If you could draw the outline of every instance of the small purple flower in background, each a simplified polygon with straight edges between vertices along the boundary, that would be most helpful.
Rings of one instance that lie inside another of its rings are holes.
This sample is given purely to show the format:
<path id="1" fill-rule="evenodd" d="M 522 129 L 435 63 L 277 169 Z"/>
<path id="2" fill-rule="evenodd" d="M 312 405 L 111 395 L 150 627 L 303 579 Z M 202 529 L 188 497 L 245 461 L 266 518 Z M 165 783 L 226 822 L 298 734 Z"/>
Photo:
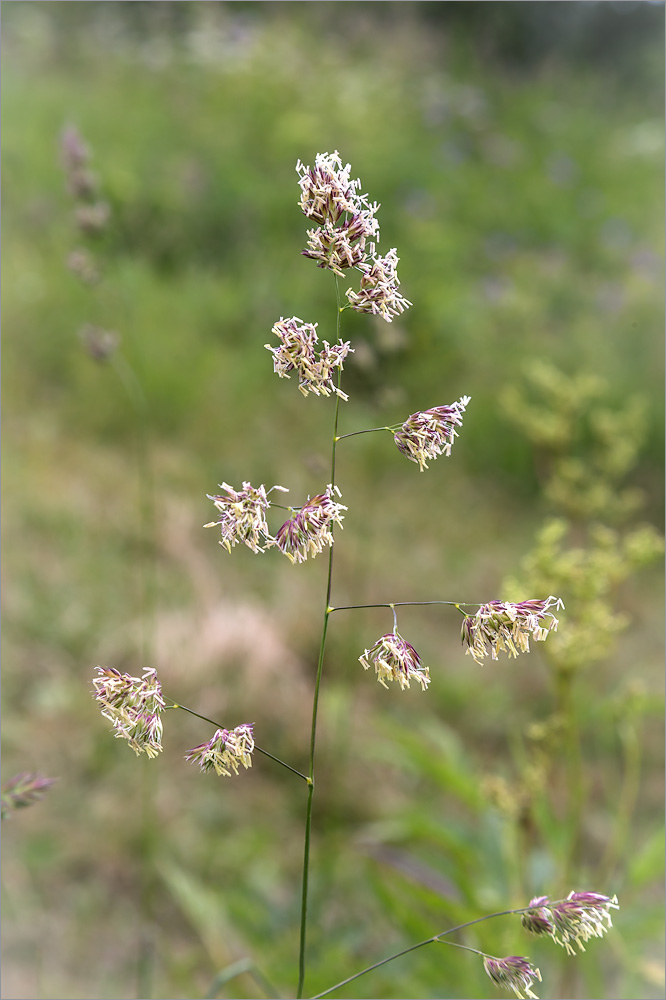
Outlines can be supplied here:
<path id="1" fill-rule="evenodd" d="M 156 757 L 161 750 L 162 729 L 161 714 L 165 706 L 159 681 L 154 668 L 145 668 L 142 679 L 126 674 L 121 674 L 117 669 L 97 666 L 99 676 L 93 679 L 96 700 L 103 706 L 102 715 L 112 722 L 116 738 L 126 739 L 137 755 L 144 751 L 149 758 Z"/>
<path id="2" fill-rule="evenodd" d="M 371 245 L 372 263 L 362 262 L 357 265 L 362 274 L 360 289 L 358 293 L 349 288 L 346 294 L 352 308 L 358 312 L 379 315 L 387 322 L 391 322 L 393 317 L 400 314 L 413 304 L 398 292 L 400 283 L 397 276 L 397 265 L 399 261 L 395 248 L 391 249 L 383 259 L 376 254 L 374 245 Z"/>
<path id="3" fill-rule="evenodd" d="M 68 269 L 86 285 L 93 285 L 100 281 L 101 275 L 99 268 L 92 254 L 86 248 L 77 248 L 69 253 L 66 261 Z"/>
<path id="4" fill-rule="evenodd" d="M 77 199 L 86 199 L 91 197 L 95 194 L 97 186 L 96 177 L 88 170 L 88 164 L 90 157 L 90 151 L 77 129 L 71 125 L 64 128 L 61 137 L 61 160 L 68 184 L 68 188 L 73 197 Z"/>
<path id="5" fill-rule="evenodd" d="M 249 769 L 252 763 L 251 756 L 254 749 L 253 724 L 243 724 L 230 731 L 226 729 L 222 730 L 218 729 L 210 740 L 192 749 L 184 757 L 190 762 L 198 763 L 203 773 L 214 769 L 217 775 L 230 776 L 232 772 L 238 775 L 240 764 Z"/>
<path id="6" fill-rule="evenodd" d="M 550 607 L 563 608 L 563 602 L 551 595 L 545 600 L 529 600 L 514 604 L 497 601 L 492 601 L 480 607 L 475 615 L 465 615 L 461 634 L 463 643 L 468 645 L 467 651 L 480 665 L 488 654 L 496 661 L 499 651 L 503 651 L 516 658 L 520 652 L 528 652 L 530 635 L 537 641 L 544 641 L 550 632 L 557 630 L 558 621 L 550 611 Z"/>
<path id="7" fill-rule="evenodd" d="M 108 360 L 118 347 L 120 339 L 118 334 L 114 331 L 106 330 L 91 324 L 86 324 L 79 330 L 79 336 L 84 348 L 91 358 L 100 363 Z"/>
<path id="8" fill-rule="evenodd" d="M 589 892 L 571 892 L 567 899 L 552 903 L 544 896 L 529 901 L 531 909 L 524 914 L 522 920 L 523 926 L 532 933 L 549 935 L 558 944 L 565 948 L 570 955 L 576 955 L 576 950 L 572 945 L 576 944 L 581 951 L 585 951 L 584 942 L 593 937 L 602 937 L 612 926 L 610 909 L 619 907 L 616 895 L 611 898 L 601 894 Z"/>
<path id="9" fill-rule="evenodd" d="M 410 687 L 410 680 L 416 680 L 425 691 L 430 681 L 428 667 L 422 666 L 419 654 L 397 631 L 381 636 L 374 645 L 359 657 L 359 661 L 367 671 L 373 665 L 380 684 L 387 688 L 386 681 L 397 681 L 402 690 Z"/>
<path id="10" fill-rule="evenodd" d="M 373 216 L 379 207 L 376 203 L 370 205 L 366 195 L 359 194 L 361 185 L 359 180 L 350 180 L 351 164 L 343 165 L 337 150 L 331 154 L 325 153 L 316 154 L 314 167 L 305 166 L 299 159 L 296 166 L 301 190 L 300 208 L 307 217 L 322 225 L 329 223 L 335 225 L 344 213 L 353 214 L 363 211 Z"/>
<path id="11" fill-rule="evenodd" d="M 274 371 L 282 378 L 291 378 L 291 372 L 296 372 L 299 379 L 299 389 L 305 396 L 309 392 L 326 396 L 336 392 L 344 401 L 348 399 L 347 395 L 337 388 L 332 377 L 335 369 L 342 370 L 344 360 L 351 349 L 348 342 L 330 346 L 326 340 L 322 349 L 317 355 L 315 347 L 318 341 L 316 330 L 317 324 L 304 323 L 297 316 L 286 320 L 282 318 L 273 326 L 272 331 L 281 341 L 280 346 L 275 348 L 268 345 L 264 345 L 273 355 Z"/>
<path id="12" fill-rule="evenodd" d="M 421 471 L 428 468 L 427 460 L 432 460 L 443 454 L 449 456 L 457 433 L 456 428 L 462 425 L 462 416 L 470 400 L 470 396 L 462 396 L 459 401 L 452 404 L 439 406 L 410 415 L 399 430 L 394 435 L 394 441 L 400 451 L 409 459 L 419 465 Z"/>
<path id="13" fill-rule="evenodd" d="M 41 799 L 45 791 L 55 783 L 57 779 L 44 777 L 36 773 L 22 772 L 4 782 L 0 794 L 1 803 L 0 814 L 2 819 L 7 818 L 16 809 L 28 807 Z"/>
<path id="14" fill-rule="evenodd" d="M 505 989 L 512 991 L 519 1000 L 538 1000 L 537 995 L 532 992 L 531 987 L 535 980 L 541 981 L 541 974 L 538 968 L 532 966 L 528 959 L 518 956 L 510 956 L 503 958 L 494 958 L 486 955 L 483 962 L 486 973 L 495 984 Z"/>
<path id="15" fill-rule="evenodd" d="M 339 489 L 329 484 L 324 494 L 318 495 L 309 500 L 280 527 L 275 537 L 275 544 L 294 564 L 303 562 L 310 556 L 315 557 L 326 545 L 331 546 L 334 540 L 331 528 L 337 523 L 342 527 L 343 513 L 347 507 L 332 500 L 333 495 L 341 496 Z"/>
<path id="16" fill-rule="evenodd" d="M 75 220 L 78 227 L 82 232 L 91 235 L 95 235 L 103 231 L 110 217 L 110 208 L 107 202 L 99 201 L 91 204 L 81 204 L 76 207 L 75 212 Z"/>
<path id="17" fill-rule="evenodd" d="M 255 488 L 248 482 L 243 482 L 243 490 L 237 491 L 224 482 L 220 486 L 228 495 L 206 495 L 212 500 L 220 515 L 218 520 L 207 523 L 204 527 L 220 526 L 222 537 L 219 543 L 230 552 L 232 547 L 238 543 L 244 543 L 255 553 L 261 553 L 266 550 L 258 543 L 263 542 L 267 548 L 274 543 L 264 513 L 270 506 L 265 485 Z M 267 493 L 277 490 L 288 493 L 286 488 L 275 485 Z"/>

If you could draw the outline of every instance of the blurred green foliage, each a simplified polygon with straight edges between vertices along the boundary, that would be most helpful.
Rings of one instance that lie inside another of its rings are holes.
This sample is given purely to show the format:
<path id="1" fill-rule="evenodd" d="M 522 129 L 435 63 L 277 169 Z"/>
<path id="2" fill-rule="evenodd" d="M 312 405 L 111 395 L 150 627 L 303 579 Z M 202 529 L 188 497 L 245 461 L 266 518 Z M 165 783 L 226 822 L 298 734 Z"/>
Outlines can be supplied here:
<path id="1" fill-rule="evenodd" d="M 12 3 L 3 4 L 4 552 L 4 737 L 7 774 L 29 769 L 60 777 L 47 799 L 8 823 L 4 864 L 6 988 L 13 997 L 133 996 L 142 896 L 153 913 L 152 996 L 254 996 L 294 990 L 304 799 L 301 786 L 263 762 L 238 781 L 219 784 L 192 771 L 182 754 L 208 735 L 194 719 L 168 717 L 164 759 L 139 762 L 110 736 L 88 693 L 96 661 L 139 673 L 148 629 L 166 693 L 228 725 L 254 720 L 261 744 L 298 767 L 306 760 L 309 709 L 323 594 L 323 566 L 222 551 L 200 527 L 211 515 L 206 497 L 221 481 L 281 483 L 297 498 L 319 491 L 326 475 L 332 407 L 275 378 L 265 345 L 276 318 L 297 314 L 333 340 L 336 305 L 331 277 L 300 256 L 307 223 L 297 208 L 296 161 L 337 148 L 381 206 L 382 248 L 398 247 L 402 290 L 415 306 L 391 326 L 345 312 L 342 332 L 357 350 L 346 372 L 342 433 L 398 420 L 418 409 L 472 396 L 455 452 L 422 475 L 381 435 L 352 438 L 339 451 L 340 486 L 349 511 L 336 553 L 335 603 L 497 597 L 504 577 L 522 575 L 523 586 L 567 588 L 559 650 L 477 668 L 459 647 L 457 615 L 431 609 L 402 609 L 399 627 L 431 667 L 429 694 L 384 692 L 359 668 L 357 657 L 391 622 L 377 610 L 333 620 L 325 667 L 318 767 L 308 989 L 312 992 L 450 924 L 527 902 L 530 894 L 586 889 L 622 893 L 615 932 L 573 961 L 525 935 L 511 918 L 489 922 L 465 940 L 494 954 L 529 953 L 545 975 L 541 995 L 651 997 L 663 990 L 662 585 L 655 571 L 635 572 L 653 553 L 663 505 L 662 279 L 663 211 L 662 7 L 650 4 L 260 3 Z M 474 956 L 436 947 L 416 952 L 339 992 L 340 996 L 489 996 L 492 988 Z M 58 157 L 59 134 L 74 123 L 88 142 L 112 224 L 96 239 L 78 233 Z M 119 332 L 121 356 L 140 379 L 148 416 L 142 425 L 114 367 L 91 362 L 77 335 L 86 323 Z M 146 508 L 136 471 L 142 435 L 149 446 L 155 501 L 155 627 L 145 615 Z M 84 245 L 102 269 L 99 283 L 84 286 L 65 266 L 71 251 Z M 577 677 L 565 719 L 554 679 L 573 637 Z M 573 764 L 562 750 L 573 717 L 580 742 L 581 808 L 571 811 Z"/>

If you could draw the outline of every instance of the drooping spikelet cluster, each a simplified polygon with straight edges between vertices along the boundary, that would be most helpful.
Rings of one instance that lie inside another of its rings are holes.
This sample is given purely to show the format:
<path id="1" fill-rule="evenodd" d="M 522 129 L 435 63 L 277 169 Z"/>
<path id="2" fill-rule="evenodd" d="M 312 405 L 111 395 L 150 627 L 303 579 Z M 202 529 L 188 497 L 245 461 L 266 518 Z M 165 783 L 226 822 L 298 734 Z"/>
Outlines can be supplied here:
<path id="1" fill-rule="evenodd" d="M 442 455 L 450 456 L 452 446 L 457 435 L 456 427 L 462 426 L 462 416 L 470 400 L 470 396 L 463 396 L 453 404 L 439 406 L 412 414 L 404 422 L 401 428 L 394 433 L 394 441 L 400 451 L 409 459 L 418 464 L 421 471 L 428 468 L 427 461 Z"/>
<path id="2" fill-rule="evenodd" d="M 339 489 L 335 486 L 329 485 L 324 493 L 311 498 L 280 527 L 275 538 L 275 545 L 294 563 L 304 562 L 309 556 L 313 557 L 322 551 L 326 545 L 331 546 L 334 541 L 332 530 L 334 523 L 342 526 L 343 512 L 348 508 L 333 499 L 334 495 L 341 496 Z"/>
<path id="3" fill-rule="evenodd" d="M 359 657 L 359 661 L 367 671 L 373 665 L 379 682 L 383 687 L 388 687 L 386 681 L 396 681 L 402 690 L 410 687 L 410 681 L 415 680 L 425 691 L 430 681 L 428 666 L 422 665 L 419 653 L 395 630 L 394 632 L 383 635 Z"/>
<path id="4" fill-rule="evenodd" d="M 255 746 L 252 724 L 243 724 L 230 731 L 226 729 L 218 729 L 210 740 L 195 747 L 186 754 L 186 758 L 189 762 L 198 763 L 203 772 L 214 770 L 218 776 L 230 776 L 232 772 L 238 774 L 240 765 L 246 768 L 251 767 L 252 762 L 251 755 Z"/>
<path id="5" fill-rule="evenodd" d="M 584 943 L 593 937 L 602 937 L 612 926 L 610 910 L 620 908 L 616 896 L 610 897 L 592 892 L 571 892 L 566 899 L 554 902 L 550 901 L 548 896 L 535 897 L 530 902 L 530 909 L 523 914 L 522 925 L 530 932 L 537 935 L 548 935 L 571 955 L 576 955 L 575 944 L 581 951 L 585 951 Z"/>
<path id="6" fill-rule="evenodd" d="M 318 353 L 315 348 L 318 341 L 316 330 L 317 324 L 306 324 L 296 316 L 286 320 L 282 318 L 273 326 L 272 331 L 280 341 L 280 347 L 265 346 L 273 355 L 274 371 L 282 378 L 290 378 L 292 372 L 296 372 L 299 382 L 299 390 L 306 396 L 310 391 L 317 395 L 327 396 L 334 392 L 346 401 L 349 397 L 337 387 L 332 377 L 336 370 L 342 370 L 344 360 L 351 349 L 350 342 L 340 342 L 336 345 L 330 345 L 326 340 Z"/>
<path id="7" fill-rule="evenodd" d="M 467 651 L 480 665 L 489 654 L 494 661 L 502 650 L 515 658 L 521 652 L 528 652 L 530 636 L 537 641 L 544 641 L 550 632 L 557 630 L 558 620 L 549 609 L 563 608 L 562 600 L 550 595 L 546 600 L 529 600 L 513 604 L 495 600 L 479 607 L 475 615 L 465 615 L 462 627 L 462 642 L 468 646 Z"/>
<path id="8" fill-rule="evenodd" d="M 208 495 L 208 499 L 212 500 L 219 514 L 218 520 L 207 523 L 204 527 L 220 526 L 222 538 L 219 543 L 230 552 L 232 547 L 239 543 L 243 543 L 255 553 L 264 552 L 266 548 L 274 544 L 274 538 L 270 533 L 265 514 L 271 505 L 267 495 L 274 490 L 289 492 L 285 487 L 275 485 L 267 492 L 264 484 L 256 488 L 248 482 L 243 482 L 242 490 L 237 491 L 225 483 L 220 484 L 220 489 L 224 490 L 226 495 Z"/>
<path id="9" fill-rule="evenodd" d="M 154 669 L 146 667 L 141 678 L 119 673 L 118 669 L 97 666 L 98 676 L 93 679 L 95 698 L 102 706 L 102 715 L 112 723 L 115 736 L 127 740 L 137 755 L 144 751 L 149 758 L 156 757 L 163 748 L 161 743 L 163 730 L 161 716 L 165 706 L 160 683 Z"/>
<path id="10" fill-rule="evenodd" d="M 527 958 L 519 956 L 510 956 L 503 958 L 497 958 L 490 956 L 485 956 L 483 962 L 486 973 L 494 983 L 500 987 L 511 991 L 520 1000 L 538 1000 L 537 995 L 530 989 L 535 980 L 541 981 L 541 974 L 538 968 L 534 967 Z"/>

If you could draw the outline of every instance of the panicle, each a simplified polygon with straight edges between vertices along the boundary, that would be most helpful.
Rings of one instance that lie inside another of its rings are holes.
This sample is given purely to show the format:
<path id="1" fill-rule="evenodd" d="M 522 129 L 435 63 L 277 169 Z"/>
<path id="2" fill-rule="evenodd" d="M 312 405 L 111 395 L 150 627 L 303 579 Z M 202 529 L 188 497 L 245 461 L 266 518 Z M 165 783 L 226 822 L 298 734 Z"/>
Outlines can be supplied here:
<path id="1" fill-rule="evenodd" d="M 527 958 L 519 956 L 510 956 L 503 958 L 496 958 L 486 955 L 483 962 L 486 973 L 495 984 L 513 993 L 520 1000 L 527 998 L 531 1000 L 538 1000 L 537 996 L 530 988 L 535 980 L 541 981 L 541 974 L 538 968 L 534 967 Z"/>
<path id="2" fill-rule="evenodd" d="M 577 893 L 572 891 L 566 899 L 551 903 L 547 895 L 530 900 L 530 908 L 522 917 L 523 926 L 532 933 L 548 935 L 571 955 L 576 955 L 575 944 L 581 951 L 585 951 L 584 943 L 593 937 L 602 937 L 612 926 L 610 909 L 620 907 L 616 896 L 610 897 L 592 892 Z"/>
<path id="3" fill-rule="evenodd" d="M 415 680 L 425 691 L 430 681 L 428 666 L 422 666 L 419 653 L 396 631 L 381 636 L 371 648 L 367 650 L 359 657 L 359 661 L 367 671 L 373 665 L 380 685 L 388 688 L 386 681 L 396 681 L 403 690 L 410 687 L 410 680 Z"/>
<path id="4" fill-rule="evenodd" d="M 316 154 L 314 167 L 306 166 L 299 160 L 296 166 L 301 189 L 300 208 L 307 217 L 322 225 L 329 223 L 335 225 L 344 213 L 353 214 L 363 210 L 373 214 L 380 206 L 376 204 L 369 204 L 367 195 L 360 195 L 361 184 L 359 179 L 351 180 L 351 164 L 343 165 L 337 149 L 332 154 L 326 153 Z"/>
<path id="5" fill-rule="evenodd" d="M 275 537 L 275 545 L 294 563 L 302 563 L 310 556 L 315 557 L 326 545 L 331 546 L 334 540 L 332 530 L 334 524 L 342 525 L 343 513 L 348 508 L 334 500 L 333 495 L 341 496 L 338 486 L 328 485 L 325 492 L 310 499 L 280 527 Z"/>
<path id="6" fill-rule="evenodd" d="M 399 430 L 394 433 L 394 441 L 400 451 L 409 459 L 419 465 L 420 471 L 428 468 L 427 461 L 435 459 L 442 454 L 450 456 L 453 443 L 458 434 L 456 428 L 462 425 L 462 416 L 470 400 L 470 396 L 463 396 L 455 403 L 436 407 L 410 415 Z"/>
<path id="7" fill-rule="evenodd" d="M 204 773 L 215 769 L 217 775 L 230 776 L 232 772 L 238 775 L 240 764 L 249 769 L 252 763 L 251 755 L 254 749 L 253 724 L 243 724 L 230 731 L 226 729 L 218 729 L 209 741 L 195 747 L 184 756 L 187 761 L 199 764 L 200 768 Z"/>
<path id="8" fill-rule="evenodd" d="M 320 228 L 307 230 L 308 241 L 307 248 L 301 251 L 302 255 L 317 261 L 318 267 L 331 270 L 340 277 L 344 277 L 344 270 L 360 265 L 364 262 L 366 254 L 366 243 L 368 239 L 378 239 L 378 224 L 372 213 L 362 211 L 354 214 L 341 225 L 336 226 L 328 222 Z"/>
<path id="9" fill-rule="evenodd" d="M 545 600 L 529 600 L 514 604 L 497 601 L 492 601 L 480 607 L 475 615 L 466 615 L 462 625 L 462 642 L 468 646 L 467 651 L 480 665 L 488 654 L 495 661 L 500 650 L 515 658 L 520 652 L 529 652 L 529 636 L 538 641 L 544 641 L 550 632 L 557 630 L 558 620 L 549 609 L 553 607 L 557 610 L 564 607 L 562 600 L 551 595 Z"/>
<path id="10" fill-rule="evenodd" d="M 398 290 L 400 283 L 397 276 L 397 265 L 399 261 L 395 248 L 391 249 L 384 258 L 376 254 L 375 246 L 371 244 L 371 262 L 365 261 L 360 262 L 357 267 L 362 273 L 360 289 L 358 293 L 349 288 L 346 294 L 352 308 L 359 312 L 378 315 L 388 322 L 412 305 Z"/>
<path id="11" fill-rule="evenodd" d="M 280 339 L 280 347 L 265 346 L 273 355 L 274 371 L 282 378 L 291 378 L 291 372 L 296 372 L 299 380 L 299 390 L 306 396 L 310 391 L 317 395 L 327 396 L 334 392 L 346 401 L 349 397 L 338 388 L 333 380 L 333 374 L 336 369 L 342 370 L 344 360 L 351 349 L 350 342 L 330 346 L 326 340 L 322 349 L 318 354 L 315 349 L 318 340 L 316 330 L 317 324 L 305 323 L 297 317 L 292 317 L 286 320 L 282 318 L 273 325 L 272 332 Z"/>
<path id="12" fill-rule="evenodd" d="M 262 553 L 275 542 L 269 530 L 265 515 L 270 505 L 268 494 L 274 490 L 289 492 L 286 488 L 276 485 L 267 492 L 264 484 L 255 489 L 249 482 L 243 482 L 241 490 L 237 491 L 225 483 L 220 484 L 220 489 L 224 490 L 227 495 L 207 495 L 213 502 L 219 514 L 218 520 L 207 523 L 204 527 L 220 526 L 222 536 L 219 543 L 230 552 L 232 547 L 238 543 L 244 543 L 255 553 Z"/>
<path id="13" fill-rule="evenodd" d="M 66 261 L 68 269 L 86 285 L 93 285 L 100 281 L 101 275 L 100 270 L 92 254 L 86 248 L 78 248 L 73 250 L 69 253 Z"/>
<path id="14" fill-rule="evenodd" d="M 102 706 L 102 715 L 112 722 L 116 738 L 126 739 L 137 755 L 144 751 L 149 758 L 156 757 L 161 750 L 162 729 L 161 714 L 165 706 L 159 681 L 154 668 L 145 668 L 142 679 L 121 673 L 114 668 L 97 666 L 98 677 L 93 679 L 94 697 Z"/>
<path id="15" fill-rule="evenodd" d="M 41 799 L 45 791 L 55 783 L 57 779 L 45 777 L 33 772 L 21 772 L 6 781 L 2 786 L 0 797 L 0 812 L 3 819 L 7 817 L 16 809 L 28 807 Z"/>

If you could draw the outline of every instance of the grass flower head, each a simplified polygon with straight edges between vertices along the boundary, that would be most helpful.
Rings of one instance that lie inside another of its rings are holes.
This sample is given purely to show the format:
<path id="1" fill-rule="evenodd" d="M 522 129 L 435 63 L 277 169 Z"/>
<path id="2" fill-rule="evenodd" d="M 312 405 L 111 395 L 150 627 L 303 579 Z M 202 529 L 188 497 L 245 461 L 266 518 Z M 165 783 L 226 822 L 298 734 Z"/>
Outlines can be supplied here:
<path id="1" fill-rule="evenodd" d="M 380 205 L 368 203 L 367 195 L 360 195 L 361 184 L 359 179 L 351 180 L 351 164 L 342 165 L 342 161 L 337 150 L 331 154 L 327 153 L 316 154 L 314 167 L 306 166 L 299 160 L 296 165 L 301 191 L 300 208 L 306 216 L 321 225 L 330 224 L 335 225 L 344 214 L 353 214 L 364 211 L 373 215 Z"/>
<path id="2" fill-rule="evenodd" d="M 373 666 L 380 684 L 387 688 L 387 681 L 396 681 L 403 690 L 410 687 L 410 680 L 415 680 L 425 691 L 430 681 L 428 667 L 422 666 L 419 653 L 396 631 L 381 636 L 371 648 L 364 651 L 358 660 L 366 670 Z"/>
<path id="3" fill-rule="evenodd" d="M 421 472 L 428 467 L 427 461 L 432 460 L 443 454 L 449 457 L 457 432 L 456 427 L 462 426 L 462 416 L 470 400 L 469 396 L 462 396 L 459 401 L 452 404 L 439 406 L 410 415 L 399 430 L 394 435 L 394 440 L 399 450 L 409 459 L 418 464 Z"/>
<path id="4" fill-rule="evenodd" d="M 317 324 L 304 323 L 297 316 L 286 320 L 282 318 L 273 326 L 272 331 L 280 340 L 279 347 L 265 346 L 273 355 L 274 371 L 282 378 L 290 378 L 292 372 L 296 371 L 299 381 L 299 390 L 306 396 L 310 391 L 317 395 L 327 396 L 334 392 L 346 401 L 347 395 L 337 388 L 333 379 L 333 374 L 336 369 L 342 370 L 344 360 L 351 349 L 349 342 L 341 342 L 332 346 L 325 341 L 322 349 L 318 354 L 315 348 L 318 340 L 316 332 Z"/>
<path id="5" fill-rule="evenodd" d="M 359 292 L 354 292 L 351 288 L 347 290 L 346 294 L 352 308 L 358 312 L 379 315 L 387 322 L 391 322 L 393 318 L 406 310 L 412 303 L 403 296 L 398 290 L 400 283 L 397 276 L 397 265 L 399 261 L 395 248 L 391 249 L 383 259 L 376 254 L 375 247 L 371 244 L 371 262 L 363 261 L 356 266 L 362 273 L 361 283 Z"/>
<path id="6" fill-rule="evenodd" d="M 475 615 L 465 615 L 462 627 L 462 642 L 468 646 L 467 651 L 480 665 L 486 656 L 497 659 L 500 650 L 515 658 L 520 652 L 528 652 L 530 636 L 537 641 L 544 641 L 549 633 L 557 629 L 558 621 L 549 609 L 564 607 L 561 599 L 550 596 L 545 600 L 529 600 L 514 604 L 497 601 L 492 601 L 480 607 Z"/>
<path id="7" fill-rule="evenodd" d="M 258 543 L 262 542 L 269 546 L 273 544 L 274 540 L 269 531 L 265 513 L 271 505 L 267 495 L 274 490 L 289 492 L 285 487 L 275 485 L 267 492 L 264 485 L 255 488 L 248 482 L 243 482 L 243 490 L 237 491 L 225 483 L 220 484 L 220 488 L 225 491 L 226 495 L 207 495 L 213 502 L 219 514 L 218 520 L 207 523 L 204 527 L 220 526 L 222 538 L 219 543 L 230 552 L 232 547 L 238 543 L 244 543 L 255 553 L 262 553 L 266 549 Z"/>
<path id="8" fill-rule="evenodd" d="M 602 937 L 612 926 L 610 910 L 619 907 L 616 895 L 611 898 L 601 894 L 590 892 L 577 893 L 572 891 L 566 899 L 551 903 L 547 897 L 538 897 L 530 901 L 530 909 L 523 915 L 522 922 L 524 927 L 532 933 L 549 935 L 558 944 L 565 948 L 570 955 L 576 955 L 575 944 L 581 951 L 585 951 L 584 943 L 593 937 Z"/>
<path id="9" fill-rule="evenodd" d="M 186 758 L 189 762 L 198 763 L 203 772 L 214 770 L 218 776 L 230 776 L 232 772 L 238 775 L 240 764 L 249 769 L 252 763 L 251 755 L 254 749 L 253 724 L 243 724 L 230 731 L 226 729 L 218 729 L 210 740 L 192 749 L 186 754 Z"/>
<path id="10" fill-rule="evenodd" d="M 117 669 L 97 666 L 98 677 L 93 679 L 95 698 L 102 706 L 102 715 L 112 722 L 116 738 L 126 739 L 137 755 L 144 752 L 151 758 L 156 757 L 161 750 L 162 729 L 161 714 L 165 707 L 160 684 L 155 669 L 145 668 L 142 679 L 121 673 Z"/>
<path id="11" fill-rule="evenodd" d="M 516 956 L 510 956 L 503 958 L 496 958 L 485 955 L 483 964 L 486 972 L 490 979 L 497 985 L 512 992 L 520 1000 L 527 998 L 531 1000 L 538 1000 L 537 996 L 530 988 L 535 980 L 541 981 L 541 974 L 538 968 L 534 967 L 527 958 Z"/>
<path id="12" fill-rule="evenodd" d="M 329 484 L 325 492 L 310 499 L 281 526 L 275 537 L 275 545 L 294 563 L 302 563 L 310 556 L 315 557 L 326 545 L 331 546 L 334 540 L 332 530 L 334 524 L 342 525 L 343 513 L 348 508 L 334 500 L 333 495 L 341 496 L 339 489 Z"/>

